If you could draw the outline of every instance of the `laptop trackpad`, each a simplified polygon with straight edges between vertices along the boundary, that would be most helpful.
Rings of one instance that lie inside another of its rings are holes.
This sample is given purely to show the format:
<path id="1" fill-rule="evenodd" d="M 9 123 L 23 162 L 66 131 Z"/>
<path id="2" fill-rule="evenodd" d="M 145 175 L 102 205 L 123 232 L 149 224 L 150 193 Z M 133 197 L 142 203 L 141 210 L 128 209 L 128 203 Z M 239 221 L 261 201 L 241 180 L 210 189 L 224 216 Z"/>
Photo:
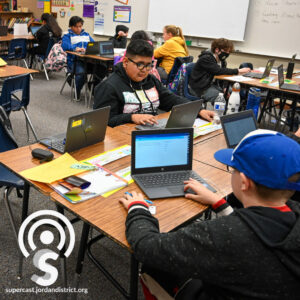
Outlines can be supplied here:
<path id="1" fill-rule="evenodd" d="M 168 187 L 167 190 L 173 195 L 184 195 L 184 191 L 183 186 L 175 186 L 173 187 Z"/>

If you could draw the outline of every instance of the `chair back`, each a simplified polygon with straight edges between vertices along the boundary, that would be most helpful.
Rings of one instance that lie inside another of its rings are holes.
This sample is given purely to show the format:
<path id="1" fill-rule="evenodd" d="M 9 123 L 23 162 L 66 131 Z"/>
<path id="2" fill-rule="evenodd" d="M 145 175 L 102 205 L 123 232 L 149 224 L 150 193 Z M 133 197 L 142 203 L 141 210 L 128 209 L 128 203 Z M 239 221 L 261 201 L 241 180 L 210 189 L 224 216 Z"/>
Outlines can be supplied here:
<path id="1" fill-rule="evenodd" d="M 17 148 L 18 146 L 14 136 L 12 128 L 11 123 L 3 107 L 1 105 L 0 107 L 0 152 L 8 151 Z"/>
<path id="2" fill-rule="evenodd" d="M 0 104 L 5 110 L 8 115 L 12 109 L 12 95 L 14 100 L 16 99 L 20 101 L 19 106 L 23 106 L 26 108 L 29 103 L 30 97 L 30 76 L 31 75 L 27 74 L 25 75 L 21 75 L 5 79 L 3 83 L 2 90 L 0 98 Z M 22 97 L 23 98 L 19 99 L 13 94 L 16 92 L 20 92 L 18 91 L 22 91 Z"/>
<path id="3" fill-rule="evenodd" d="M 251 68 L 249 69 L 253 70 L 253 64 L 248 62 L 243 62 L 245 63 L 240 64 L 239 69 L 244 68 Z"/>
<path id="4" fill-rule="evenodd" d="M 27 43 L 26 39 L 20 38 L 16 39 L 13 39 L 11 40 L 9 46 L 7 59 L 24 59 L 26 58 L 27 50 Z"/>
<path id="5" fill-rule="evenodd" d="M 195 63 L 191 63 L 193 62 L 189 63 L 188 63 L 186 67 L 186 73 L 184 79 L 184 97 L 188 98 L 188 99 L 193 101 L 195 100 L 199 100 L 200 98 L 191 94 L 189 90 L 189 79 L 191 75 L 193 69 L 195 65 Z"/>
<path id="6" fill-rule="evenodd" d="M 179 69 L 183 63 L 189 63 L 193 61 L 193 56 L 188 56 L 184 57 L 177 57 L 175 58 L 173 66 L 168 76 L 167 83 L 165 84 L 168 84 L 173 81 Z"/>

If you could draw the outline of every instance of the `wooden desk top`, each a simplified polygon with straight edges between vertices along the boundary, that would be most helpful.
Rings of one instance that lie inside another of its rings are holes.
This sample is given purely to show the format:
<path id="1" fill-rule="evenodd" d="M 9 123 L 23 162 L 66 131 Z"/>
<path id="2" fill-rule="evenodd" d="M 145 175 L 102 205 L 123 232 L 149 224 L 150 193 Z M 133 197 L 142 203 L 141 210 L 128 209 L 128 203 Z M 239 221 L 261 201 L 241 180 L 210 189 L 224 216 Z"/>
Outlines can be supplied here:
<path id="1" fill-rule="evenodd" d="M 11 40 L 20 38 L 30 40 L 34 40 L 35 38 L 34 36 L 30 34 L 28 35 L 18 35 L 8 34 L 5 36 L 0 36 L 0 42 L 6 42 L 11 41 Z"/>
<path id="2" fill-rule="evenodd" d="M 135 127 L 136 127 L 136 124 L 130 123 L 129 123 L 115 127 L 118 130 L 123 133 L 127 134 L 131 136 L 131 132 L 137 130 Z M 200 136 L 198 137 L 193 140 L 193 143 L 194 145 L 204 140 L 209 139 L 215 136 L 222 134 L 223 131 L 222 130 L 218 130 L 202 136 Z M 159 119 L 169 118 L 170 112 L 167 112 L 165 113 L 160 114 L 156 117 Z"/>
<path id="3" fill-rule="evenodd" d="M 73 213 L 81 218 L 125 248 L 129 248 L 125 235 L 125 221 L 127 213 L 122 205 L 117 201 L 122 197 L 126 191 L 130 192 L 135 191 L 141 192 L 136 183 L 132 183 L 127 187 L 121 190 L 107 198 L 104 198 L 100 196 L 81 203 L 75 204 L 70 203 L 61 196 L 54 192 L 50 196 L 55 202 L 60 204 Z M 207 207 L 191 200 L 188 200 L 182 197 L 160 200 L 154 200 L 156 208 L 156 213 L 155 217 L 159 220 L 161 232 L 167 232 L 172 230 L 202 213 Z M 210 166 L 194 161 L 193 168 L 198 174 L 204 178 L 217 189 L 220 199 L 231 192 L 231 174 Z M 118 162 L 118 170 L 130 165 L 130 157 L 122 158 L 122 163 Z M 112 170 L 115 161 L 106 167 Z"/>
<path id="4" fill-rule="evenodd" d="M 37 70 L 29 69 L 17 66 L 11 65 L 8 65 L 0 67 L 0 78 L 10 77 L 14 76 L 27 74 L 38 73 L 39 71 Z"/>
<path id="5" fill-rule="evenodd" d="M 225 138 L 223 134 L 214 137 L 210 139 L 196 144 L 194 147 L 193 155 L 195 160 L 199 161 L 214 167 L 222 170 L 227 171 L 227 167 L 219 162 L 215 160 L 214 155 L 215 152 L 221 149 L 227 148 L 226 142 Z"/>
<path id="6" fill-rule="evenodd" d="M 22 171 L 39 165 L 39 160 L 31 157 L 31 152 L 33 149 L 38 148 L 47 149 L 47 147 L 37 143 L 35 144 L 0 153 L 0 162 L 7 167 L 12 171 L 17 174 Z M 71 153 L 74 158 L 81 160 L 101 153 L 115 148 L 125 144 L 130 144 L 130 139 L 128 135 L 121 134 L 115 131 L 114 132 L 112 128 L 108 127 L 107 128 L 106 136 L 104 141 L 90 146 L 80 150 L 75 151 Z M 36 187 L 41 193 L 45 194 L 49 194 L 54 191 L 47 185 L 43 183 L 36 182 L 30 181 L 32 185 Z M 53 150 L 51 150 L 55 158 L 59 157 L 61 154 Z"/>
<path id="7" fill-rule="evenodd" d="M 279 91 L 282 92 L 286 93 L 299 94 L 300 96 L 300 92 L 283 89 L 279 89 L 281 88 L 275 86 L 271 86 L 267 84 L 263 83 L 260 82 L 261 79 L 249 78 L 249 80 L 240 82 L 239 83 L 243 85 L 253 86 L 266 89 Z M 233 83 L 236 82 L 230 79 L 230 78 L 237 75 L 220 75 L 213 77 L 216 79 L 228 81 L 229 81 Z M 292 79 L 292 80 L 296 82 L 292 84 L 300 84 L 300 78 L 296 78 L 294 77 L 300 74 L 295 74 Z M 272 83 L 277 82 L 278 82 L 278 75 L 276 74 L 270 74 L 271 77 L 274 77 Z"/>
<path id="8" fill-rule="evenodd" d="M 95 60 L 108 61 L 112 61 L 115 59 L 113 58 L 102 57 L 98 55 L 87 55 L 79 52 L 71 51 L 66 51 L 66 53 L 74 55 L 78 57 L 85 58 L 93 59 Z"/>

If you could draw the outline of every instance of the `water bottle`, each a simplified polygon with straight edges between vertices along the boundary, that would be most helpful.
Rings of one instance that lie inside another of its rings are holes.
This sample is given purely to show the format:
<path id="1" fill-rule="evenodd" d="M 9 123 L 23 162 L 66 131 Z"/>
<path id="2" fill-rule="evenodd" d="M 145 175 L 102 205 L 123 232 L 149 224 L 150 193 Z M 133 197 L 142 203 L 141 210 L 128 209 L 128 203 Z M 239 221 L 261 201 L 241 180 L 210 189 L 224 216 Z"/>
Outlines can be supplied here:
<path id="1" fill-rule="evenodd" d="M 252 109 L 256 118 L 257 118 L 258 114 L 258 112 L 260 105 L 261 95 L 260 97 L 261 91 L 259 88 L 255 88 L 253 87 L 249 89 L 248 97 L 246 109 Z"/>
<path id="2" fill-rule="evenodd" d="M 230 96 L 228 101 L 227 114 L 230 114 L 237 113 L 239 109 L 240 103 L 240 85 L 239 83 L 235 83 L 232 88 L 232 92 Z"/>
<path id="3" fill-rule="evenodd" d="M 224 113 L 226 105 L 226 102 L 223 93 L 219 93 L 219 94 L 215 100 L 214 104 L 214 108 L 215 116 L 214 114 L 213 124 L 220 124 L 220 118 Z"/>
<path id="4" fill-rule="evenodd" d="M 161 46 L 162 44 L 162 38 L 160 37 L 158 38 L 157 39 L 157 48 Z"/>

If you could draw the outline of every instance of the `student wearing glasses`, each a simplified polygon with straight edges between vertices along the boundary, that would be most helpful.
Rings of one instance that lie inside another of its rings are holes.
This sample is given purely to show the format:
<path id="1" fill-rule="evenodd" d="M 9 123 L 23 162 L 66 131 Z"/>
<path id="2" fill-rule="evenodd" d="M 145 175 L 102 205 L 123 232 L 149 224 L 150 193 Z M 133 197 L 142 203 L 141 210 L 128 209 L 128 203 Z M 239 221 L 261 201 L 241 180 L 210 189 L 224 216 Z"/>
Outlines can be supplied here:
<path id="1" fill-rule="evenodd" d="M 111 107 L 110 113 L 109 126 L 113 127 L 127 123 L 132 123 L 145 125 L 146 123 L 151 124 L 157 123 L 157 116 L 158 109 L 169 111 L 175 105 L 189 102 L 189 100 L 178 96 L 172 93 L 160 83 L 161 82 L 149 73 L 153 66 L 152 58 L 153 54 L 153 47 L 147 41 L 141 40 L 134 40 L 128 45 L 126 53 L 122 63 L 117 64 L 113 73 L 107 80 L 100 83 L 95 89 L 94 104 L 94 109 L 109 106 Z M 213 112 L 202 109 L 199 113 L 200 117 L 209 120 L 213 119 Z"/>

